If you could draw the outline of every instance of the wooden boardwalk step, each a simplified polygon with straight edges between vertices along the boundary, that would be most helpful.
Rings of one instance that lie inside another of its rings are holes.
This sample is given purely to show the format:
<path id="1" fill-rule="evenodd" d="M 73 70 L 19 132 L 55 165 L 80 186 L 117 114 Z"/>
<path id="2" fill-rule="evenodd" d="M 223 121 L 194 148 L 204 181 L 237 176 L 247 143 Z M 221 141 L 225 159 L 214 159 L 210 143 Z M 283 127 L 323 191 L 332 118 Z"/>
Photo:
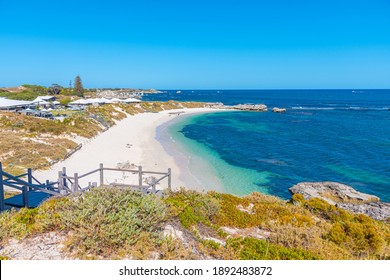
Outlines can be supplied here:
<path id="1" fill-rule="evenodd" d="M 41 204 L 44 201 L 51 197 L 51 195 L 43 192 L 35 191 L 31 191 L 29 192 L 28 193 L 28 207 L 31 208 L 35 208 Z M 4 200 L 4 204 L 9 206 L 21 208 L 22 207 L 24 207 L 23 202 L 23 194 L 19 194 Z"/>

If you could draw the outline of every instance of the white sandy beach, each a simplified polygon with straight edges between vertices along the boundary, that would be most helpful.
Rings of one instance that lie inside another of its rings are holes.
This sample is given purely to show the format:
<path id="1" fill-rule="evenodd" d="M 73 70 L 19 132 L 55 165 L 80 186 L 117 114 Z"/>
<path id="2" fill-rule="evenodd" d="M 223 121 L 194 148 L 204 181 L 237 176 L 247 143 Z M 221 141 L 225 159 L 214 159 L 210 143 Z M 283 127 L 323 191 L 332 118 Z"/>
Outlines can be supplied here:
<path id="1" fill-rule="evenodd" d="M 177 117 L 178 115 L 168 114 L 174 112 L 185 112 L 180 115 L 189 114 L 202 113 L 216 111 L 215 109 L 201 108 L 197 108 L 191 109 L 185 108 L 154 113 L 145 113 L 129 116 L 125 119 L 119 122 L 108 130 L 83 144 L 83 147 L 69 158 L 54 165 L 48 170 L 34 172 L 34 176 L 43 181 L 47 180 L 56 181 L 58 177 L 58 172 L 64 167 L 66 167 L 68 176 L 72 176 L 76 172 L 80 175 L 98 168 L 101 162 L 105 167 L 115 168 L 124 163 L 143 166 L 143 170 L 162 172 L 166 172 L 170 167 L 172 171 L 172 188 L 175 189 L 188 184 L 182 178 L 186 176 L 180 176 L 182 171 L 173 157 L 166 152 L 163 147 L 156 139 L 156 128 L 161 125 Z M 104 176 L 104 183 L 109 184 L 114 182 L 121 183 L 134 183 L 138 180 L 136 176 L 128 173 L 109 171 L 105 171 Z M 80 181 L 83 185 L 89 182 L 99 182 L 99 174 L 96 173 Z M 164 179 L 158 188 L 166 188 L 168 183 Z"/>

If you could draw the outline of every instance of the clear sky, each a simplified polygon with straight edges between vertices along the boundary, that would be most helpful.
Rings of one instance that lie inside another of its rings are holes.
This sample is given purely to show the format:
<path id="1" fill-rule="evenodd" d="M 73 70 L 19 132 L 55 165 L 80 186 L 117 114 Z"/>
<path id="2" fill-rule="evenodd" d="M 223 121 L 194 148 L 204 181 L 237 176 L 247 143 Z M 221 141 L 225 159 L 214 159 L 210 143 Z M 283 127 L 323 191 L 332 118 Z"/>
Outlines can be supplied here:
<path id="1" fill-rule="evenodd" d="M 80 75 L 86 87 L 121 87 L 175 89 L 220 89 L 357 88 L 390 88 L 390 0 L 181 0 L 112 0 L 108 1 L 90 0 L 70 0 L 64 1 L 42 0 L 0 0 L 0 86 L 12 86 L 26 83 L 48 85 L 56 83 L 66 86 L 76 75 Z"/>

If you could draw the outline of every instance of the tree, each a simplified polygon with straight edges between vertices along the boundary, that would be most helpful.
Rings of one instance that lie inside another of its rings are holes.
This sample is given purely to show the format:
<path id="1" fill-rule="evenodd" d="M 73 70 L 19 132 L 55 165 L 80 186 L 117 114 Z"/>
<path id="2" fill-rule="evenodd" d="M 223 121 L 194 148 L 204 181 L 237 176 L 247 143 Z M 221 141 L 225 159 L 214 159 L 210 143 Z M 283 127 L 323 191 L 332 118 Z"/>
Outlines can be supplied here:
<path id="1" fill-rule="evenodd" d="M 84 90 L 82 82 L 80 76 L 76 76 L 74 83 L 74 89 L 73 89 L 75 94 L 78 96 L 83 97 L 84 95 Z"/>
<path id="2" fill-rule="evenodd" d="M 49 86 L 48 93 L 52 95 L 56 95 L 60 94 L 60 93 L 62 89 L 62 87 L 60 85 L 56 84 L 52 84 L 52 85 L 50 88 Z"/>

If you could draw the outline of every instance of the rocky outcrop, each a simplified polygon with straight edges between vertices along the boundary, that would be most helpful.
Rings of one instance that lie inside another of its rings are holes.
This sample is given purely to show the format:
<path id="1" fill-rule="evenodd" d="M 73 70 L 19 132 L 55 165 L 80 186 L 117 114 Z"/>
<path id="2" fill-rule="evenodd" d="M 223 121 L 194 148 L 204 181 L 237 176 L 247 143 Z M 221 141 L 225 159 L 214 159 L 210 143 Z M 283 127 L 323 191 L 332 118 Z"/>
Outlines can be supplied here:
<path id="1" fill-rule="evenodd" d="M 238 104 L 240 105 L 236 105 L 229 107 L 232 109 L 248 111 L 259 111 L 264 112 L 268 110 L 267 106 L 263 104 Z"/>
<path id="2" fill-rule="evenodd" d="M 335 182 L 303 182 L 292 186 L 294 187 L 289 188 L 290 193 L 295 194 L 302 194 L 305 199 L 320 198 L 337 207 L 356 213 L 365 214 L 377 220 L 387 220 L 390 216 L 390 203 L 379 202 L 380 199 L 376 196 L 360 192 L 347 185 Z"/>
<path id="3" fill-rule="evenodd" d="M 321 198 L 333 205 L 337 203 L 363 203 L 380 201 L 378 197 L 360 192 L 347 185 L 335 182 L 303 182 L 293 186 L 288 190 L 293 194 L 302 194 L 306 200 L 307 199 L 317 197 Z"/>
<path id="4" fill-rule="evenodd" d="M 336 206 L 342 209 L 356 213 L 368 215 L 369 216 L 376 220 L 387 220 L 390 216 L 390 203 L 382 202 L 373 202 L 369 203 L 360 204 L 344 203 L 337 203 Z"/>
<path id="5" fill-rule="evenodd" d="M 272 112 L 279 113 L 284 113 L 287 111 L 285 110 L 287 109 L 283 108 L 274 107 L 272 110 Z"/>

